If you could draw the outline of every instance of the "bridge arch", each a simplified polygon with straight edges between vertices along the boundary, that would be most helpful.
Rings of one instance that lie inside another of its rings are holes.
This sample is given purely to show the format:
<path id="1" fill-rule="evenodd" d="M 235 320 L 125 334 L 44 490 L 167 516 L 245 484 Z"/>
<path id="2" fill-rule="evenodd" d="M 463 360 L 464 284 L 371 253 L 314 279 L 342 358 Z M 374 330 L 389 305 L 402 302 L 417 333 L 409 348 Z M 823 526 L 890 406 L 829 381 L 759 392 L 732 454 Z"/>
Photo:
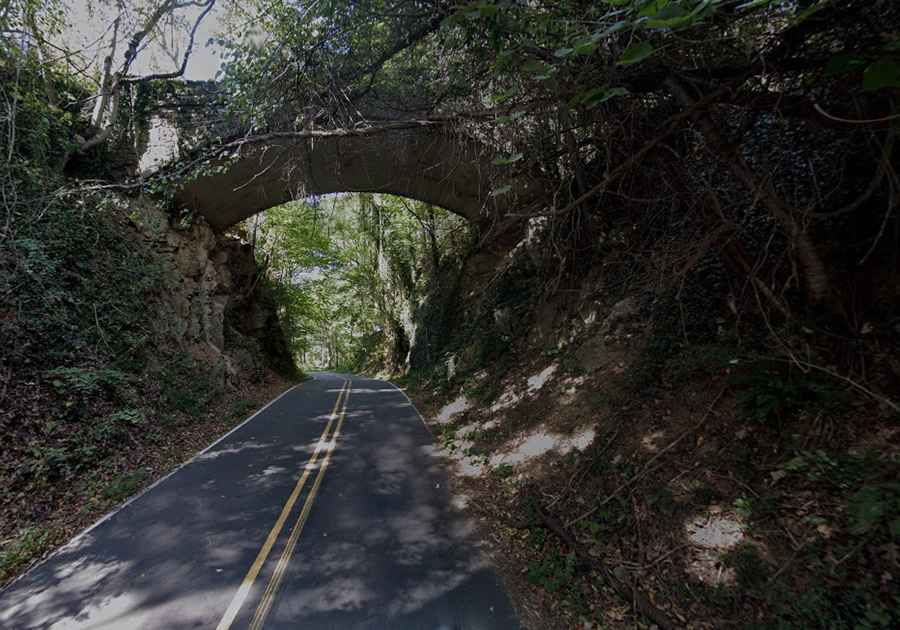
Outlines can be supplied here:
<path id="1" fill-rule="evenodd" d="M 206 165 L 201 174 L 183 183 L 176 193 L 176 205 L 200 213 L 214 228 L 224 229 L 261 211 L 304 196 L 343 192 L 368 192 L 396 194 L 446 208 L 472 222 L 480 221 L 486 207 L 497 209 L 498 198 L 490 196 L 495 169 L 482 146 L 442 125 L 426 122 L 389 124 L 357 130 L 275 133 L 234 142 L 224 146 L 216 158 Z"/>

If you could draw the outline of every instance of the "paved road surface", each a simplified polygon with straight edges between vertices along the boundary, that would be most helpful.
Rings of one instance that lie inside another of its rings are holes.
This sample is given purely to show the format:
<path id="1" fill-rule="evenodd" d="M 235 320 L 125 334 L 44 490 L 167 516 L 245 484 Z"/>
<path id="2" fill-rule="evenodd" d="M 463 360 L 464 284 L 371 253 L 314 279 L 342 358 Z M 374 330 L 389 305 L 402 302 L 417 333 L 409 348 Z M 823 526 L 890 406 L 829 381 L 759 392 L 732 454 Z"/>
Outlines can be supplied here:
<path id="1" fill-rule="evenodd" d="M 471 524 L 450 506 L 442 464 L 416 411 L 403 393 L 384 381 L 334 374 L 317 374 L 315 379 L 295 387 L 185 466 L 76 539 L 0 593 L 0 626 L 3 630 L 88 629 L 316 629 L 477 630 L 518 628 L 516 619 L 498 578 L 478 553 Z"/>

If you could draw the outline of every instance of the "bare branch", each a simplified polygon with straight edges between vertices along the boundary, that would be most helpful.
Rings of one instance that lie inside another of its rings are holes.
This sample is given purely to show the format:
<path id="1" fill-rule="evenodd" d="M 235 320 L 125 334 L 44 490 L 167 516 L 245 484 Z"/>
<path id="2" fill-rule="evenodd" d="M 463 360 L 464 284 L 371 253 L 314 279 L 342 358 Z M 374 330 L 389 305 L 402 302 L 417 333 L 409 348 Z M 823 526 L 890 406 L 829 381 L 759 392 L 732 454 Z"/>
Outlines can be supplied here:
<path id="1" fill-rule="evenodd" d="M 113 124 L 118 114 L 119 106 L 121 98 L 119 89 L 112 92 L 112 105 L 109 118 L 110 122 L 95 135 L 81 144 L 78 149 L 78 153 L 82 154 L 103 143 L 109 138 L 113 129 Z"/>
<path id="2" fill-rule="evenodd" d="M 92 119 L 92 124 L 100 129 L 95 135 L 81 144 L 77 152 L 82 154 L 106 141 L 109 137 L 119 109 L 121 87 L 126 84 L 161 79 L 172 79 L 182 76 L 186 70 L 200 24 L 213 8 L 217 0 L 188 0 L 181 2 L 174 0 L 166 0 L 153 12 L 140 29 L 132 35 L 121 68 L 114 74 L 112 68 L 116 50 L 121 13 L 117 17 L 114 24 L 110 54 L 105 58 L 103 77 L 99 97 Z M 204 9 L 195 21 L 191 31 L 188 46 L 179 69 L 169 73 L 160 73 L 138 78 L 128 78 L 128 73 L 145 39 L 156 27 L 163 18 L 177 10 L 194 6 Z M 112 99 L 112 110 L 107 118 L 105 113 Z M 108 121 L 104 127 L 104 120 Z"/>
<path id="3" fill-rule="evenodd" d="M 123 79 L 123 82 L 132 83 L 145 82 L 155 80 L 164 80 L 177 78 L 183 76 L 186 70 L 195 42 L 196 34 L 201 23 L 208 14 L 214 7 L 216 0 L 208 0 L 203 11 L 197 18 L 191 30 L 188 44 L 179 69 L 168 73 L 159 73 L 137 78 Z"/>

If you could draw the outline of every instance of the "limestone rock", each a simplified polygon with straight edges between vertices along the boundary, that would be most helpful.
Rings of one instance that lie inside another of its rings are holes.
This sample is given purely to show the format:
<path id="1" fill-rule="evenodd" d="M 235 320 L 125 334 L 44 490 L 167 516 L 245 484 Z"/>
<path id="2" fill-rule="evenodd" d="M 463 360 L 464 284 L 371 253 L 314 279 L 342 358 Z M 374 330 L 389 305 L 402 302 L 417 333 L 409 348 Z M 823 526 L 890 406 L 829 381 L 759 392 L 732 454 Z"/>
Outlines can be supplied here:
<path id="1" fill-rule="evenodd" d="M 156 312 L 154 333 L 160 342 L 176 351 L 184 351 L 210 367 L 212 380 L 223 384 L 249 370 L 261 371 L 260 358 L 253 354 L 265 353 L 272 363 L 290 370 L 293 362 L 278 323 L 276 306 L 256 281 L 258 271 L 251 246 L 234 239 L 218 235 L 201 221 L 184 230 L 172 229 L 164 212 L 147 204 L 141 204 L 139 230 L 159 254 L 168 276 L 168 289 L 147 305 Z"/>

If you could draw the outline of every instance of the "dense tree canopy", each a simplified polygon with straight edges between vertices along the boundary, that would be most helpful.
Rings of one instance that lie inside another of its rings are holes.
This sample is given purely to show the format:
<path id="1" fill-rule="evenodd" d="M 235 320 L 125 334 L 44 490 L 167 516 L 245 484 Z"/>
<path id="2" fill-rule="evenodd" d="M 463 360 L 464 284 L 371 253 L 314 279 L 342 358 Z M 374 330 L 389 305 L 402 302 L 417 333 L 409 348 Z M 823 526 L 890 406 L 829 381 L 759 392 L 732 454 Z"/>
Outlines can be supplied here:
<path id="1" fill-rule="evenodd" d="M 286 204 L 265 212 L 247 225 L 247 238 L 256 243 L 257 256 L 272 281 L 288 327 L 287 333 L 299 361 L 306 366 L 352 368 L 396 368 L 405 364 L 415 330 L 414 309 L 425 293 L 427 280 L 470 241 L 464 221 L 442 209 L 398 197 L 354 193 Z"/>
<path id="2" fill-rule="evenodd" d="M 611 211 L 597 209 L 659 178 L 670 188 L 680 181 L 697 192 L 699 170 L 663 157 L 660 150 L 687 156 L 691 139 L 682 132 L 691 126 L 702 135 L 702 147 L 725 165 L 737 194 L 753 196 L 790 243 L 808 301 L 842 311 L 825 247 L 810 223 L 855 202 L 866 175 L 856 170 L 860 156 L 848 147 L 861 141 L 869 145 L 868 159 L 874 164 L 882 160 L 896 111 L 893 98 L 900 83 L 900 60 L 896 38 L 898 8 L 889 2 L 847 1 L 606 0 L 602 2 L 478 2 L 465 5 L 417 1 L 344 3 L 261 2 L 232 11 L 230 37 L 221 41 L 230 51 L 223 75 L 235 109 L 252 131 L 364 125 L 388 118 L 425 117 L 445 119 L 502 152 L 496 163 L 532 178 L 546 196 L 523 214 L 551 214 L 562 240 L 577 247 L 565 256 L 570 264 L 584 245 L 585 230 L 611 228 Z M 804 208 L 796 206 L 782 182 L 768 180 L 760 143 L 776 119 L 798 130 L 831 130 L 836 149 L 830 165 L 810 165 L 801 188 L 846 171 L 854 183 L 817 200 L 803 199 Z M 864 220 L 870 246 L 874 246 L 884 213 Z M 894 173 L 872 185 L 889 198 L 897 179 Z M 706 204 L 725 191 L 708 191 Z M 493 194 L 510 194 L 501 182 Z"/>

